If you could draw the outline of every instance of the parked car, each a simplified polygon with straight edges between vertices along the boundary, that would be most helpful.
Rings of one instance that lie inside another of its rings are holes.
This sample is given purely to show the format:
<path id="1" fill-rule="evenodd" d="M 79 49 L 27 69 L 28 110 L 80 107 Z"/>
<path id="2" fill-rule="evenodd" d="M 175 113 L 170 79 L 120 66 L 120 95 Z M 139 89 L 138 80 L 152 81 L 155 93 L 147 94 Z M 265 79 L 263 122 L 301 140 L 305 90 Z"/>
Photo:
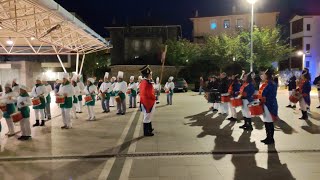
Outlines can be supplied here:
<path id="1" fill-rule="evenodd" d="M 177 92 L 179 91 L 186 92 L 188 91 L 188 83 L 184 80 L 186 79 L 181 78 L 177 78 L 173 80 L 174 84 L 175 84 L 175 88 L 174 91 Z"/>

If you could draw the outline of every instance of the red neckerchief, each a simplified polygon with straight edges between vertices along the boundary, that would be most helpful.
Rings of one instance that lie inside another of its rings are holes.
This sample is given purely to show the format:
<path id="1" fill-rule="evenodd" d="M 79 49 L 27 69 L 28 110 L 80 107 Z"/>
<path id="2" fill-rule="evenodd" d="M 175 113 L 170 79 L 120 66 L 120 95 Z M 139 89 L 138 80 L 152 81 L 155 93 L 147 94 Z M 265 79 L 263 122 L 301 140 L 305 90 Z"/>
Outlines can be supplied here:
<path id="1" fill-rule="evenodd" d="M 243 84 L 240 89 L 240 94 L 242 95 L 244 91 L 244 89 L 250 84 L 246 82 L 246 83 Z"/>
<path id="2" fill-rule="evenodd" d="M 233 83 L 229 86 L 228 91 L 228 92 L 230 95 L 233 94 L 233 84 L 235 83 Z"/>
<path id="3" fill-rule="evenodd" d="M 264 90 L 267 86 L 268 85 L 268 81 L 267 81 L 263 83 L 259 89 L 258 96 L 260 100 L 262 98 L 262 94 Z"/>

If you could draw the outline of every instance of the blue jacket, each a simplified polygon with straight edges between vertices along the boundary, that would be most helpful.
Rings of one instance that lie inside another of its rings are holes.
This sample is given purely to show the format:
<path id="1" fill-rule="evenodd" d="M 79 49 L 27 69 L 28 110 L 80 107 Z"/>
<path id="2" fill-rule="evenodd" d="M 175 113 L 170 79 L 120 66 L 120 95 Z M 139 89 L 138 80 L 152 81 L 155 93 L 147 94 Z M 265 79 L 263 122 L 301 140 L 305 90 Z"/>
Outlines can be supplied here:
<path id="1" fill-rule="evenodd" d="M 246 96 L 242 98 L 245 99 L 246 99 L 250 102 L 254 101 L 253 96 L 255 92 L 255 88 L 253 84 L 254 83 L 249 83 L 249 85 L 247 85 L 244 89 L 244 91 L 246 95 Z"/>
<path id="2" fill-rule="evenodd" d="M 274 117 L 278 117 L 278 105 L 276 95 L 277 97 L 277 85 L 273 82 L 271 82 L 269 81 L 267 86 L 265 88 L 262 93 L 262 97 L 265 97 L 265 101 L 266 100 L 265 104 L 269 111 Z"/>
<path id="3" fill-rule="evenodd" d="M 232 85 L 232 94 L 229 94 L 233 97 L 237 97 L 239 94 L 240 89 L 241 85 L 239 82 L 234 82 Z"/>
<path id="4" fill-rule="evenodd" d="M 303 85 L 301 91 L 304 99 L 306 103 L 306 104 L 310 106 L 311 102 L 310 94 L 311 90 L 311 85 L 309 81 L 306 81 Z"/>

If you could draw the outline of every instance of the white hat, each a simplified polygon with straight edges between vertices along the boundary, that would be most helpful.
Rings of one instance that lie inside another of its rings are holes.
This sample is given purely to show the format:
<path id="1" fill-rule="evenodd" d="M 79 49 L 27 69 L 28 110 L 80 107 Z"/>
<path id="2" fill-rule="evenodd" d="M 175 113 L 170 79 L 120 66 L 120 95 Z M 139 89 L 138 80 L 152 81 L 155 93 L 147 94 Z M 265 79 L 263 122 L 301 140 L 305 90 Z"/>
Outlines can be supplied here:
<path id="1" fill-rule="evenodd" d="M 114 80 L 118 79 L 116 77 L 112 77 L 113 81 Z"/>
<path id="2" fill-rule="evenodd" d="M 117 78 L 118 77 L 119 78 L 123 78 L 124 74 L 121 70 L 120 72 L 119 70 Z"/>
<path id="3" fill-rule="evenodd" d="M 69 77 L 69 73 L 63 73 L 63 79 L 69 79 L 70 75 Z"/>
<path id="4" fill-rule="evenodd" d="M 8 81 L 7 83 L 6 81 L 5 88 L 12 88 L 12 83 Z"/>
<path id="5" fill-rule="evenodd" d="M 37 76 L 35 80 L 37 80 L 42 81 L 42 77 L 41 76 Z"/>
<path id="6" fill-rule="evenodd" d="M 132 76 L 131 75 L 130 80 L 134 80 L 134 76 Z"/>
<path id="7" fill-rule="evenodd" d="M 174 77 L 171 76 L 170 75 L 169 80 L 173 81 Z"/>
<path id="8" fill-rule="evenodd" d="M 75 74 L 75 76 L 74 74 L 71 80 L 71 81 L 75 81 L 76 82 L 78 77 L 79 76 Z"/>
<path id="9" fill-rule="evenodd" d="M 17 82 L 17 78 L 15 78 L 11 81 L 16 82 Z"/>
<path id="10" fill-rule="evenodd" d="M 159 83 L 160 80 L 158 76 L 156 79 L 156 83 Z"/>
<path id="11" fill-rule="evenodd" d="M 108 78 L 109 77 L 109 73 L 107 72 L 105 72 L 104 78 Z"/>
<path id="12" fill-rule="evenodd" d="M 138 79 L 141 80 L 142 78 L 142 76 L 139 76 Z"/>
<path id="13" fill-rule="evenodd" d="M 88 78 L 87 80 L 92 83 L 94 83 L 95 80 L 92 78 Z"/>
<path id="14" fill-rule="evenodd" d="M 24 85 L 20 85 L 19 88 L 23 90 L 28 91 L 29 88 L 28 87 Z"/>

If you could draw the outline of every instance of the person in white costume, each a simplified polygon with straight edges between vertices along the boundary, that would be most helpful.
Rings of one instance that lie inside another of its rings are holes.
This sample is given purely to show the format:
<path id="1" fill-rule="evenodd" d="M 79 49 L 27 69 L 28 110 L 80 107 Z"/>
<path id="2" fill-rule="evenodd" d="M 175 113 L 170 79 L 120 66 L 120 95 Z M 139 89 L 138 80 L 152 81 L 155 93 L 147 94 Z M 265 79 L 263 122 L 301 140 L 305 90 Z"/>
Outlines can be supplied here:
<path id="1" fill-rule="evenodd" d="M 46 101 L 45 97 L 47 96 L 47 92 L 46 88 L 42 83 L 42 79 L 40 76 L 36 78 L 36 83 L 31 92 L 31 97 L 34 98 L 39 98 L 41 102 L 40 105 L 33 105 L 33 107 L 35 114 L 36 122 L 33 126 L 33 127 L 40 126 L 45 126 L 45 107 Z M 41 123 L 40 125 L 40 121 L 41 119 Z"/>
<path id="2" fill-rule="evenodd" d="M 76 112 L 77 114 L 78 102 L 78 98 L 80 95 L 80 89 L 77 84 L 77 78 L 78 76 L 76 75 L 75 74 L 71 80 L 71 83 L 74 89 L 73 103 L 72 108 L 72 114 L 74 119 L 78 119 Z"/>
<path id="3" fill-rule="evenodd" d="M 82 109 L 83 105 L 82 103 L 83 99 L 82 96 L 85 95 L 85 86 L 83 82 L 81 80 L 80 82 L 81 76 L 82 75 L 78 75 L 77 78 L 77 86 L 78 86 L 80 90 L 80 94 L 78 96 L 78 102 L 77 113 L 82 113 Z"/>
<path id="4" fill-rule="evenodd" d="M 101 104 L 103 109 L 103 113 L 109 113 L 110 111 L 110 101 L 111 93 L 113 90 L 113 88 L 111 82 L 109 82 L 108 77 L 109 79 L 109 74 L 110 73 L 106 72 L 104 77 L 104 81 L 101 85 L 99 91 L 101 99 Z"/>
<path id="5" fill-rule="evenodd" d="M 160 102 L 159 98 L 161 93 L 161 85 L 159 81 L 160 81 L 159 77 L 156 78 L 156 83 L 154 83 L 154 87 L 156 98 L 156 104 L 159 104 Z"/>
<path id="6" fill-rule="evenodd" d="M 5 94 L 1 99 L 2 103 L 6 105 L 6 109 L 8 110 L 3 113 L 3 117 L 5 118 L 8 128 L 9 131 L 8 132 L 6 135 L 10 137 L 15 135 L 14 124 L 12 120 L 11 115 L 16 112 L 16 107 L 15 105 L 17 101 L 16 93 L 12 91 L 12 83 L 8 82 L 5 85 Z"/>
<path id="7" fill-rule="evenodd" d="M 137 83 L 134 82 L 134 76 L 131 76 L 130 79 L 130 83 L 128 85 L 128 92 L 130 89 L 130 94 L 128 94 L 129 100 L 129 108 L 136 108 L 137 100 L 136 102 L 137 94 L 138 87 Z"/>
<path id="8" fill-rule="evenodd" d="M 167 105 L 172 105 L 172 99 L 174 91 L 175 86 L 173 80 L 174 79 L 171 75 L 171 77 L 169 77 L 168 81 L 165 86 L 165 90 L 167 94 Z"/>
<path id="9" fill-rule="evenodd" d="M 21 137 L 18 138 L 18 140 L 22 140 L 22 141 L 31 139 L 31 133 L 30 114 L 30 110 L 29 106 L 31 106 L 31 99 L 27 91 L 28 91 L 28 88 L 24 85 L 20 85 L 20 92 L 17 101 L 17 105 L 18 111 L 20 111 L 23 117 L 23 118 L 20 122 L 20 126 L 22 134 Z"/>
<path id="10" fill-rule="evenodd" d="M 85 92 L 86 96 L 91 96 L 92 100 L 93 101 L 87 102 L 86 101 L 86 105 L 88 108 L 88 116 L 89 114 L 88 120 L 90 121 L 94 121 L 95 119 L 95 114 L 94 110 L 95 102 L 95 98 L 97 94 L 97 88 L 94 84 L 95 80 L 93 78 L 89 78 L 87 81 L 87 86 L 85 88 Z"/>
<path id="11" fill-rule="evenodd" d="M 124 73 L 120 71 L 118 73 L 118 81 L 115 86 L 114 91 L 118 99 L 117 104 L 117 115 L 125 115 L 126 111 L 126 94 L 125 94 L 127 90 L 127 84 L 124 80 L 123 82 L 123 77 Z"/>
<path id="12" fill-rule="evenodd" d="M 45 116 L 47 120 L 51 120 L 51 106 L 50 108 L 51 100 L 51 96 L 50 94 L 52 90 L 53 90 L 51 85 L 47 82 L 47 77 L 44 77 L 42 81 L 42 83 L 45 87 L 47 92 L 47 96 L 45 97 L 46 99 L 45 112 Z"/>
<path id="13" fill-rule="evenodd" d="M 112 90 L 110 94 L 110 107 L 114 107 L 115 105 L 115 94 L 113 89 L 115 88 L 116 81 L 116 77 L 112 77 L 110 80 L 112 88 Z"/>

